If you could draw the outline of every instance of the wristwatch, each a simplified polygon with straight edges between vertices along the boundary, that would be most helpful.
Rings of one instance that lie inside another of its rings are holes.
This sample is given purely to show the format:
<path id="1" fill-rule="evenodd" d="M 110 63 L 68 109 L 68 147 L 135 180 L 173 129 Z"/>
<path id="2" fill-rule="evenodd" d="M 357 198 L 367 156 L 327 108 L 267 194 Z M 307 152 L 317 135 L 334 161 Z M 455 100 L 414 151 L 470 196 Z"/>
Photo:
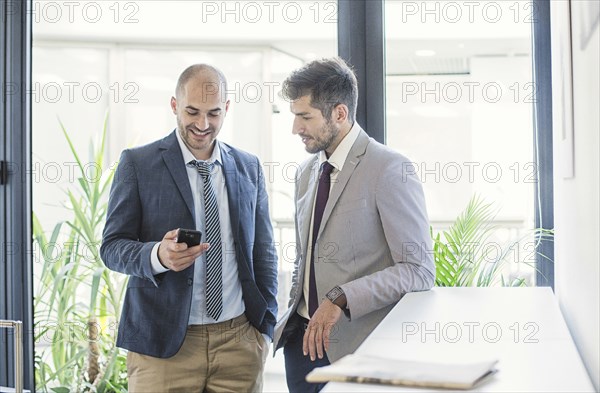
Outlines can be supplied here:
<path id="1" fill-rule="evenodd" d="M 336 301 L 340 296 L 345 295 L 343 291 L 340 286 L 336 286 L 326 294 L 327 299 L 328 299 L 333 303 L 337 305 L 341 308 L 343 309 L 346 307 L 343 307 L 336 303 Z"/>
<path id="2" fill-rule="evenodd" d="M 344 304 L 339 304 L 342 296 L 345 300 L 345 294 L 343 290 L 342 290 L 340 286 L 336 286 L 326 294 L 326 298 L 341 309 L 346 317 L 350 320 L 350 311 L 347 306 L 347 298 Z"/>

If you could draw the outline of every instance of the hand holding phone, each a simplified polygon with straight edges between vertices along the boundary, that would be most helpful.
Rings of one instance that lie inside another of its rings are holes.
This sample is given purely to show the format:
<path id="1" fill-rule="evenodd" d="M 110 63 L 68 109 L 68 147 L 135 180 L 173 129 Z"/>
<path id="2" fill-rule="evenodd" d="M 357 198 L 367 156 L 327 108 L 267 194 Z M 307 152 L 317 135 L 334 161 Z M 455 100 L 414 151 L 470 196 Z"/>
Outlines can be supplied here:
<path id="1" fill-rule="evenodd" d="M 196 230 L 186 229 L 179 228 L 177 232 L 176 243 L 183 243 L 187 244 L 188 248 L 196 246 L 200 244 L 201 238 L 201 232 Z"/>
<path id="2" fill-rule="evenodd" d="M 178 272 L 183 270 L 192 265 L 199 256 L 206 251 L 210 246 L 206 243 L 201 243 L 201 235 L 200 231 L 181 229 L 173 229 L 165 234 L 159 245 L 158 252 L 158 258 L 160 263 L 165 267 L 173 271 Z M 188 247 L 183 247 L 180 243 L 185 243 Z"/>

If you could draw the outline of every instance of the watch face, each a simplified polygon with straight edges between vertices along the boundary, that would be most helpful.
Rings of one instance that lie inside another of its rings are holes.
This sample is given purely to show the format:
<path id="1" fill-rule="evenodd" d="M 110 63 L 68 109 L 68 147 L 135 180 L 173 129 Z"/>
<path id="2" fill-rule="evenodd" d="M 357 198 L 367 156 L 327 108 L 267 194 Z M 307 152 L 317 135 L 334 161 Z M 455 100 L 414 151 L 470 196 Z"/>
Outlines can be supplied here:
<path id="1" fill-rule="evenodd" d="M 334 301 L 340 296 L 344 293 L 343 292 L 341 288 L 337 286 L 334 288 L 326 294 L 326 297 L 333 302 Z"/>

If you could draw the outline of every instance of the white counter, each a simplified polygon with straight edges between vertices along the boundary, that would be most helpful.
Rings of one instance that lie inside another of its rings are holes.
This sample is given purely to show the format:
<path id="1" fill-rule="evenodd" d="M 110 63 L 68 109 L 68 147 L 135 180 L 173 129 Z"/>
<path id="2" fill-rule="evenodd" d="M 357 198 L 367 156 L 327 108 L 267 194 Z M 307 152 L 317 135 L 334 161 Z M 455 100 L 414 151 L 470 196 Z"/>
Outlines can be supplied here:
<path id="1" fill-rule="evenodd" d="M 372 333 L 356 352 L 361 354 L 398 359 L 446 362 L 469 362 L 481 360 L 498 359 L 497 372 L 493 377 L 477 387 L 476 391 L 489 392 L 593 392 L 594 389 L 560 311 L 555 297 L 550 288 L 536 287 L 520 288 L 435 288 L 431 291 L 407 294 Z M 425 392 L 423 389 L 344 383 L 328 383 L 323 392 Z"/>

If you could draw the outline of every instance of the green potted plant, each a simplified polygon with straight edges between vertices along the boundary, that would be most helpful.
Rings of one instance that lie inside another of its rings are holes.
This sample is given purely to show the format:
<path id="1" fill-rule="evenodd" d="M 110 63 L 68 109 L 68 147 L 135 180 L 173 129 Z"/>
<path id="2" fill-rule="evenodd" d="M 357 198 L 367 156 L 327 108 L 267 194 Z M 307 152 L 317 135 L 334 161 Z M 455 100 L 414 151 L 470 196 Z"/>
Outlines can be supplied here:
<path id="1" fill-rule="evenodd" d="M 39 251 L 41 265 L 36 277 L 34 304 L 35 341 L 36 345 L 35 364 L 36 387 L 38 391 L 62 393 L 73 392 L 127 392 L 125 352 L 115 347 L 116 325 L 120 315 L 122 300 L 126 286 L 126 279 L 108 270 L 100 259 L 99 248 L 107 207 L 107 197 L 114 174 L 113 168 L 92 176 L 85 171 L 91 167 L 100 171 L 103 167 L 107 126 L 106 116 L 99 144 L 90 143 L 90 160 L 84 163 L 62 123 L 60 125 L 80 174 L 74 186 L 66 190 L 67 202 L 64 206 L 71 216 L 55 225 L 48 238 L 35 213 L 33 222 L 34 242 Z"/>

